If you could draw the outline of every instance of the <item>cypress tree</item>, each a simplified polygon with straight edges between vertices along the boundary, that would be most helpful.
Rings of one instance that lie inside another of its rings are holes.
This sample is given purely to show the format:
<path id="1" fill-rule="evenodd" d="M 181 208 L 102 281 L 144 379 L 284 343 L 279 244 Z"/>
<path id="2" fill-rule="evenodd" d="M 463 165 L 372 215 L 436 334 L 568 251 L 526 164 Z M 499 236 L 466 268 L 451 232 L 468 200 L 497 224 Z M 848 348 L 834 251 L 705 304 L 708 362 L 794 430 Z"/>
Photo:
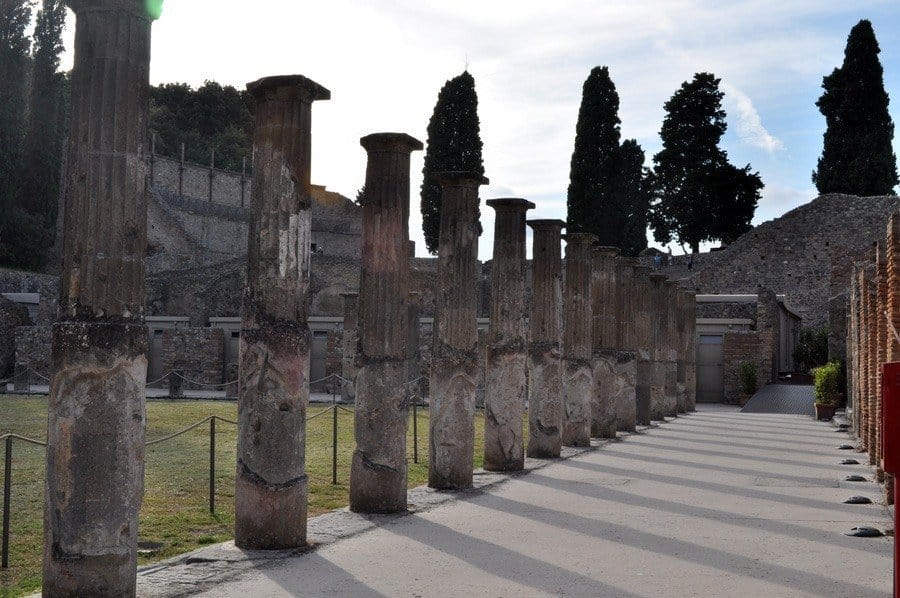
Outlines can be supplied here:
<path id="1" fill-rule="evenodd" d="M 625 212 L 615 198 L 617 182 L 620 140 L 619 97 L 614 84 L 610 78 L 608 67 L 594 67 L 583 85 L 582 101 L 579 112 L 574 149 L 571 161 L 567 206 L 567 231 L 593 233 L 603 245 L 621 246 Z"/>
<path id="2" fill-rule="evenodd" d="M 824 136 L 823 151 L 811 179 L 821 193 L 843 193 L 863 196 L 892 195 L 898 182 L 897 161 L 892 146 L 894 126 L 888 111 L 889 99 L 883 85 L 883 69 L 878 57 L 880 49 L 870 21 L 862 19 L 850 32 L 846 46 L 843 64 L 823 79 L 824 92 L 816 104 L 825 117 L 827 126 Z"/>
<path id="3" fill-rule="evenodd" d="M 623 142 L 619 150 L 619 172 L 617 188 L 620 189 L 624 211 L 622 215 L 624 224 L 621 235 L 621 245 L 622 254 L 628 256 L 636 256 L 647 248 L 648 213 L 650 206 L 650 199 L 645 180 L 645 171 L 644 167 L 645 153 L 636 140 L 630 139 Z"/>
<path id="4" fill-rule="evenodd" d="M 463 73 L 445 83 L 439 93 L 437 102 L 427 129 L 427 146 L 424 162 L 421 192 L 421 208 L 423 220 L 423 230 L 428 251 L 433 254 L 437 253 L 440 231 L 441 187 L 432 180 L 432 175 L 439 172 L 456 171 L 475 172 L 483 176 L 482 142 L 480 138 L 480 125 L 477 111 L 478 103 L 474 79 L 468 72 Z"/>
<path id="5" fill-rule="evenodd" d="M 20 172 L 22 155 L 22 134 L 25 118 L 25 91 L 29 62 L 30 42 L 25 33 L 31 18 L 31 4 L 25 0 L 0 0 L 0 265 L 17 266 L 12 245 L 16 239 L 16 217 L 15 202 L 18 195 L 17 181 Z"/>
<path id="6" fill-rule="evenodd" d="M 719 88 L 720 80 L 710 73 L 697 73 L 691 82 L 685 82 L 665 105 L 666 114 L 660 134 L 664 148 L 654 156 L 654 168 L 648 176 L 648 182 L 652 195 L 651 222 L 656 240 L 664 244 L 674 240 L 690 246 L 693 252 L 697 252 L 701 242 L 720 239 L 728 242 L 749 228 L 763 186 L 758 174 L 750 172 L 749 165 L 740 170 L 728 163 L 727 154 L 717 146 L 727 128 L 721 104 L 724 95 Z"/>

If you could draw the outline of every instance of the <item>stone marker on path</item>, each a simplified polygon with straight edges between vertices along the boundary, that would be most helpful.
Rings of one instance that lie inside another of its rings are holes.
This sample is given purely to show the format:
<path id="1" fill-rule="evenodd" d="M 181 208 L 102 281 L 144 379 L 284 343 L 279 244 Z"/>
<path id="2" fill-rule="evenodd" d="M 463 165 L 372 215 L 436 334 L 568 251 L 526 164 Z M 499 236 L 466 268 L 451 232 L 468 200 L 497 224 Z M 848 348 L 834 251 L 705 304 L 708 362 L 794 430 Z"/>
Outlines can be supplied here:
<path id="1" fill-rule="evenodd" d="M 526 257 L 526 212 L 535 207 L 533 203 L 519 198 L 490 199 L 486 203 L 496 211 L 492 269 L 490 328 L 488 335 L 485 386 L 484 468 L 489 471 L 521 471 L 524 467 L 523 421 L 527 396 L 527 332 L 525 291 Z"/>
<path id="2" fill-rule="evenodd" d="M 557 458 L 561 454 L 564 413 L 562 390 L 562 366 L 560 357 L 561 321 L 561 232 L 566 224 L 560 220 L 532 220 L 527 223 L 533 230 L 533 296 L 529 331 L 528 354 L 529 384 L 528 394 L 529 432 L 527 455 L 533 458 Z"/>
<path id="3" fill-rule="evenodd" d="M 237 471 L 235 494 L 235 543 L 239 548 L 268 550 L 302 546 L 306 544 L 308 479 L 305 471 L 306 415 L 309 396 L 310 333 L 307 321 L 310 253 L 311 200 L 310 179 L 311 106 L 313 101 L 330 99 L 330 91 L 301 75 L 268 77 L 247 85 L 256 102 L 256 113 L 250 229 L 248 239 L 248 261 L 240 343 L 240 390 L 238 413 Z"/>
<path id="4" fill-rule="evenodd" d="M 477 259 L 480 225 L 478 220 L 479 186 L 489 183 L 487 179 L 477 173 L 465 172 L 438 173 L 435 178 L 442 188 L 441 210 L 432 366 L 430 378 L 429 467 L 429 487 L 437 489 L 462 489 L 471 487 L 473 480 L 475 397 L 478 365 L 477 340 Z"/>
<path id="5" fill-rule="evenodd" d="M 408 420 L 407 388 L 410 316 L 408 306 L 410 270 L 408 221 L 410 188 L 410 153 L 423 148 L 422 143 L 406 134 L 380 133 L 362 137 L 361 143 L 368 153 L 364 198 L 362 202 L 362 248 L 359 307 L 359 366 L 354 428 L 356 444 L 351 466 L 349 495 L 351 511 L 363 513 L 388 513 L 405 511 L 407 507 L 406 439 Z"/>
<path id="6" fill-rule="evenodd" d="M 43 593 L 50 596 L 134 596 L 136 591 L 136 547 L 144 478 L 145 407 L 148 335 L 143 319 L 147 202 L 145 193 L 151 23 L 154 18 L 141 0 L 67 0 L 76 15 L 75 62 L 71 82 L 71 111 L 63 217 L 63 254 L 58 317 L 52 333 L 53 371 L 49 402 L 44 519 Z"/>
<path id="7" fill-rule="evenodd" d="M 616 415 L 612 397 L 615 393 L 616 373 L 618 362 L 616 347 L 619 312 L 618 304 L 619 300 L 618 287 L 616 283 L 616 258 L 619 252 L 618 247 L 594 246 L 593 251 L 592 288 L 592 413 L 591 436 L 597 438 L 611 439 L 616 437 Z"/>
<path id="8" fill-rule="evenodd" d="M 563 360 L 564 422 L 562 442 L 565 446 L 590 447 L 592 413 L 591 404 L 593 384 L 591 332 L 592 328 L 592 246 L 596 240 L 596 235 L 582 233 L 566 234 L 565 281 L 563 298 L 564 310 L 562 352 Z"/>

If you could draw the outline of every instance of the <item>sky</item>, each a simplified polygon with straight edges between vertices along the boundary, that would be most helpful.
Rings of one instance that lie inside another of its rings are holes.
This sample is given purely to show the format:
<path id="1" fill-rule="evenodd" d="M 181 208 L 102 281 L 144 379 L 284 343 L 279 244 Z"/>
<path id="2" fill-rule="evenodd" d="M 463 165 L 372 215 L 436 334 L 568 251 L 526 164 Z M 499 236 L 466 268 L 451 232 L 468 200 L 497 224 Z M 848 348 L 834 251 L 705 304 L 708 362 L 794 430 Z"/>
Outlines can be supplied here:
<path id="1" fill-rule="evenodd" d="M 710 71 L 722 79 L 729 129 L 721 143 L 735 165 L 751 164 L 766 184 L 753 224 L 770 220 L 816 197 L 810 178 L 821 150 L 824 120 L 815 105 L 823 77 L 841 64 L 848 31 L 863 17 L 872 21 L 882 49 L 881 59 L 894 122 L 900 120 L 900 6 L 896 0 L 744 0 L 454 0 L 165 0 L 162 16 L 153 26 L 151 83 L 184 82 L 197 86 L 209 79 L 240 87 L 263 76 L 301 73 L 331 90 L 332 100 L 313 105 L 312 180 L 353 199 L 364 180 L 366 157 L 358 138 L 374 132 L 405 132 L 425 142 L 427 124 L 443 82 L 468 69 L 476 79 L 486 175 L 492 183 L 481 190 L 481 197 L 525 197 L 538 205 L 529 217 L 565 219 L 569 167 L 583 82 L 593 66 L 606 65 L 619 92 L 622 137 L 638 139 L 650 159 L 661 147 L 659 136 L 664 102 L 697 71 Z M 420 257 L 426 255 L 418 208 L 423 152 L 412 154 L 410 231 Z M 483 207 L 480 258 L 491 259 L 493 210 Z M 74 35 L 74 17 L 70 14 L 65 41 L 70 50 Z M 62 67 L 70 68 L 72 56 L 68 50 Z"/>

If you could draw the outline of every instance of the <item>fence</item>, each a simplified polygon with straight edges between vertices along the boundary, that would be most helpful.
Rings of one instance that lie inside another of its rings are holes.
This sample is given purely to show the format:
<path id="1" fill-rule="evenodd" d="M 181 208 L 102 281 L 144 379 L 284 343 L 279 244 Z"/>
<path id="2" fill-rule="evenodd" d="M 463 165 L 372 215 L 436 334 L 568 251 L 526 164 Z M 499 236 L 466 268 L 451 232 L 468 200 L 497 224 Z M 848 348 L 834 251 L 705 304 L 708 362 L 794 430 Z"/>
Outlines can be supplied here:
<path id="1" fill-rule="evenodd" d="M 33 446 L 46 447 L 48 443 L 12 433 L 0 435 L 0 439 L 4 444 L 4 465 L 2 540 L 0 547 L 0 568 L 5 569 L 9 567 L 9 549 L 12 485 L 12 469 L 13 441 L 17 440 Z M 338 434 L 338 416 L 341 411 L 352 415 L 356 412 L 338 402 L 338 395 L 341 385 L 351 382 L 335 374 L 310 382 L 310 387 L 321 387 L 329 390 L 332 397 L 331 404 L 318 410 L 306 418 L 307 423 L 331 413 L 331 485 L 338 485 L 338 455 L 339 451 Z M 210 415 L 175 432 L 146 442 L 146 447 L 163 444 L 185 435 L 209 423 L 208 488 L 208 510 L 213 515 L 216 510 L 216 446 L 217 422 L 237 427 L 237 422 L 217 415 Z M 406 391 L 406 404 L 411 410 L 413 463 L 419 463 L 418 409 L 427 406 L 415 390 L 416 386 L 424 378 L 420 377 L 403 384 Z"/>

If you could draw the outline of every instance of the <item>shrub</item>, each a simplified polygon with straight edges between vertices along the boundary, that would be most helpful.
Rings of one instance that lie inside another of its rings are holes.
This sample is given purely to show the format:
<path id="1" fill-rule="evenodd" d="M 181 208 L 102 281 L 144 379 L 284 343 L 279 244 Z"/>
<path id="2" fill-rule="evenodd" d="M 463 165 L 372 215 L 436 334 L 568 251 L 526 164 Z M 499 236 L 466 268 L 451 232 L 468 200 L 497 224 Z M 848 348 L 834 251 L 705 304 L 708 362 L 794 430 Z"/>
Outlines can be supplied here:
<path id="1" fill-rule="evenodd" d="M 741 389 L 744 394 L 751 395 L 755 394 L 758 388 L 757 379 L 757 365 L 753 362 L 743 362 L 740 368 L 740 381 Z"/>
<path id="2" fill-rule="evenodd" d="M 800 331 L 798 342 L 793 353 L 795 368 L 799 372 L 808 372 L 819 366 L 823 366 L 827 363 L 828 355 L 828 331 L 827 327 L 822 327 L 818 328 L 805 328 Z"/>
<path id="3" fill-rule="evenodd" d="M 815 385 L 815 402 L 818 404 L 829 404 L 833 403 L 840 392 L 841 384 L 841 366 L 839 362 L 834 361 L 813 370 Z"/>

